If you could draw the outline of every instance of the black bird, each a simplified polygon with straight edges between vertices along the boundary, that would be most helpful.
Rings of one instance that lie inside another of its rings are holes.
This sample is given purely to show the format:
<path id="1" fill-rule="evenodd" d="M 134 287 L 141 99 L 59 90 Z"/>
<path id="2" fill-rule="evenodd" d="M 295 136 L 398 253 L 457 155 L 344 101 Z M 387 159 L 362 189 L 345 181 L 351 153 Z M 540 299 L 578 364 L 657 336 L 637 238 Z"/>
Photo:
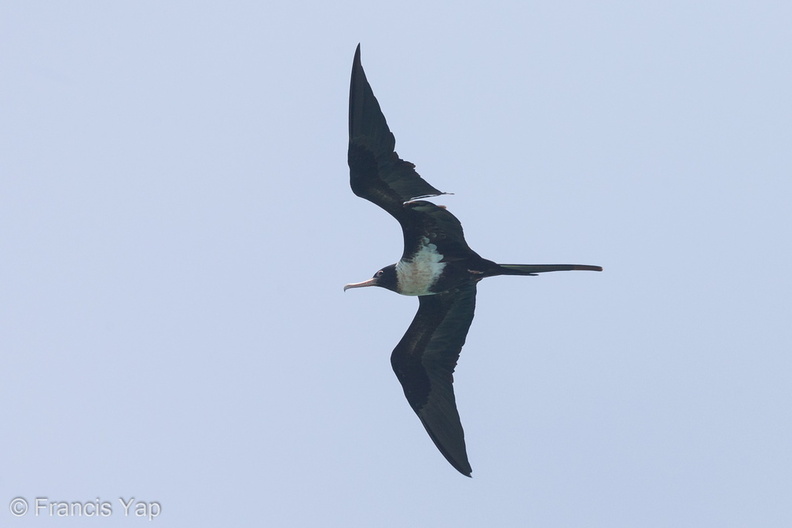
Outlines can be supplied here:
<path id="1" fill-rule="evenodd" d="M 348 158 L 351 188 L 355 194 L 381 207 L 398 221 L 403 231 L 404 249 L 400 262 L 383 267 L 369 280 L 345 285 L 344 289 L 377 286 L 405 295 L 419 296 L 419 308 L 407 331 L 391 354 L 391 363 L 408 401 L 437 447 L 454 468 L 468 477 L 472 471 L 467 456 L 463 431 L 455 401 L 452 376 L 474 314 L 477 282 L 485 278 L 500 275 L 534 275 L 545 272 L 572 270 L 603 271 L 599 266 L 561 264 L 499 264 L 481 257 L 467 245 L 459 220 L 444 208 L 421 199 L 445 194 L 426 182 L 415 170 L 415 165 L 399 158 L 394 149 L 395 141 L 361 66 L 359 44 L 353 60 L 350 89 Z"/>

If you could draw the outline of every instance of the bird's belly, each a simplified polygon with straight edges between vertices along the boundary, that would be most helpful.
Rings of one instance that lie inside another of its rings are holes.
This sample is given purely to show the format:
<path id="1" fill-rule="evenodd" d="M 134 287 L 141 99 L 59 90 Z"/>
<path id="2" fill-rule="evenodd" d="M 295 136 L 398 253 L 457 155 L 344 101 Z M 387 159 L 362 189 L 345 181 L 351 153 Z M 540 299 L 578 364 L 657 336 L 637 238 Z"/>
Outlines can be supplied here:
<path id="1" fill-rule="evenodd" d="M 447 264 L 441 261 L 443 256 L 437 252 L 436 246 L 424 239 L 425 243 L 410 261 L 401 260 L 396 266 L 396 271 L 398 287 L 398 293 L 405 295 L 417 296 L 433 294 L 431 287 L 437 282 Z"/>

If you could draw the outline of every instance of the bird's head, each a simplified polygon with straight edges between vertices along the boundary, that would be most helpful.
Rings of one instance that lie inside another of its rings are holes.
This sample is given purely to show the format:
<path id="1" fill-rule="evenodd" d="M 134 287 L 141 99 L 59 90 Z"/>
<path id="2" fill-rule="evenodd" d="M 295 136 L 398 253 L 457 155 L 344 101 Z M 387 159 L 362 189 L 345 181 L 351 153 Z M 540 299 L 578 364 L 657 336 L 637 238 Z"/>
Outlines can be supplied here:
<path id="1" fill-rule="evenodd" d="M 378 286 L 392 291 L 397 292 L 397 286 L 396 265 L 392 264 L 377 271 L 372 278 L 361 282 L 346 284 L 344 287 L 344 291 L 351 288 L 358 288 L 372 286 Z"/>

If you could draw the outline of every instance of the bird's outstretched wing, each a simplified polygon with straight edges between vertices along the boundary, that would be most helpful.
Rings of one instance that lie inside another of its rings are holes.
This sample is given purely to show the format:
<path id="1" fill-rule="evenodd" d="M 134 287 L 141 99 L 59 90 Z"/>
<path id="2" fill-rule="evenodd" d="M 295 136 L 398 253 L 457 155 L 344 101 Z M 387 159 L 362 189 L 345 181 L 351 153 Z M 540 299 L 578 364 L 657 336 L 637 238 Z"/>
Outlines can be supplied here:
<path id="1" fill-rule="evenodd" d="M 453 373 L 474 314 L 476 290 L 475 282 L 471 281 L 456 289 L 440 294 L 419 297 L 420 307 L 406 333 L 394 350 L 391 357 L 392 366 L 403 388 L 406 398 L 418 416 L 437 447 L 454 468 L 468 477 L 472 471 L 467 457 L 463 430 L 456 405 L 453 387 Z"/>
<path id="2" fill-rule="evenodd" d="M 350 88 L 348 162 L 350 169 L 350 185 L 355 194 L 376 204 L 396 218 L 402 226 L 404 237 L 404 249 L 403 258 L 410 258 L 421 244 L 423 236 L 437 246 L 439 252 L 448 260 L 453 260 L 457 254 L 468 256 L 471 251 L 465 241 L 460 221 L 444 208 L 418 199 L 445 194 L 426 182 L 415 170 L 414 164 L 401 159 L 395 151 L 395 139 L 389 128 L 364 72 L 360 59 L 360 46 L 358 46 L 354 58 Z"/>
<path id="3" fill-rule="evenodd" d="M 360 197 L 366 199 L 383 208 L 401 222 L 403 215 L 402 205 L 409 200 L 444 194 L 425 181 L 415 170 L 414 164 L 400 159 L 395 150 L 395 139 L 388 126 L 384 116 L 369 84 L 360 61 L 360 46 L 358 45 L 354 58 L 350 87 L 348 163 L 350 167 L 350 181 L 353 192 Z"/>

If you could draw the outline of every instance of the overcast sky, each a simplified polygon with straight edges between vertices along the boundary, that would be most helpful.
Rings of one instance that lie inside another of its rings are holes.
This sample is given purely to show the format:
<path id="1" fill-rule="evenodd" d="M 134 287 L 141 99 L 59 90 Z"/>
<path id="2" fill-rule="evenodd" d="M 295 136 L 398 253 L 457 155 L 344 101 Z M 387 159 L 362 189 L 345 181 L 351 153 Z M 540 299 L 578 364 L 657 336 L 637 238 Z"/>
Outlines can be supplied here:
<path id="1" fill-rule="evenodd" d="M 0 523 L 4 526 L 131 526 L 120 499 L 159 508 L 158 526 L 304 526 L 779 527 L 792 525 L 792 211 L 792 7 L 783 2 L 390 2 L 217 2 L 85 2 L 5 2 L 0 8 L 0 414 Z M 360 41 L 364 68 L 397 140 L 397 150 L 435 187 L 455 194 L 439 198 L 463 223 L 469 244 L 483 256 L 500 262 L 596 264 L 606 270 L 490 279 L 479 286 L 477 312 L 454 379 L 474 479 L 460 476 L 439 454 L 405 400 L 388 358 L 416 311 L 417 300 L 378 289 L 342 291 L 343 283 L 363 280 L 401 255 L 401 232 L 391 216 L 350 193 L 346 160 L 349 76 L 355 47 Z M 109 502 L 112 512 L 100 520 L 54 518 L 39 504 Z"/>

